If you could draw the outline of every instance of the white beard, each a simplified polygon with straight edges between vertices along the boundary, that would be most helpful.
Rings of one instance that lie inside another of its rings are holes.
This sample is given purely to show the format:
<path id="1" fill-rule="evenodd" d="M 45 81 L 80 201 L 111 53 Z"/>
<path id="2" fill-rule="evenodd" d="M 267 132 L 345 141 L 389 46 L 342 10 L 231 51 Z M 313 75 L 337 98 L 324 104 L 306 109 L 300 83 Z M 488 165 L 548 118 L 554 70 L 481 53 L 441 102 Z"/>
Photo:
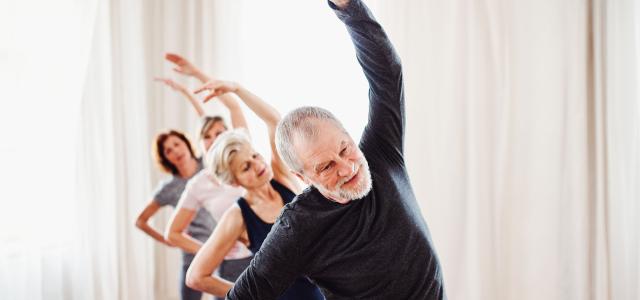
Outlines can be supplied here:
<path id="1" fill-rule="evenodd" d="M 344 179 L 337 183 L 333 191 L 329 191 L 321 186 L 316 186 L 322 194 L 331 196 L 333 198 L 341 199 L 345 199 L 351 201 L 363 198 L 369 193 L 372 187 L 372 181 L 369 167 L 368 163 L 364 157 L 359 161 L 359 170 L 361 173 L 361 177 L 357 185 L 351 189 L 342 189 L 343 184 L 352 178 Z"/>

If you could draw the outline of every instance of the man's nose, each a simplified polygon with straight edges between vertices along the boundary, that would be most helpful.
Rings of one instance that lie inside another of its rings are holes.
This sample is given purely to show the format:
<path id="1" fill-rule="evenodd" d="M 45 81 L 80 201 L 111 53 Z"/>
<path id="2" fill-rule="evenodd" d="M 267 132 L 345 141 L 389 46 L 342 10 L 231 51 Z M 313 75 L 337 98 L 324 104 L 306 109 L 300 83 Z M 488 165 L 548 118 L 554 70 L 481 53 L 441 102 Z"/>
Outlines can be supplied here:
<path id="1" fill-rule="evenodd" d="M 339 177 L 346 177 L 350 176 L 353 172 L 354 170 L 354 166 L 353 162 L 347 160 L 341 159 L 337 161 L 338 173 Z"/>

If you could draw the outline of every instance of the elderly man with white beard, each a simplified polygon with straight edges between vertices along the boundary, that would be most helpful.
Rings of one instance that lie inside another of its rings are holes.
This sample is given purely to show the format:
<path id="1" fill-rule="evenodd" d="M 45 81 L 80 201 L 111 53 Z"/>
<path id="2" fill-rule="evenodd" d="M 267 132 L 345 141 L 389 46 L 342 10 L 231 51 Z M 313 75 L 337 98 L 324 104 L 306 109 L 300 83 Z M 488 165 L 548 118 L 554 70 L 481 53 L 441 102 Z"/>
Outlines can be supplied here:
<path id="1" fill-rule="evenodd" d="M 227 295 L 228 299 L 274 299 L 298 277 L 306 276 L 319 287 L 327 299 L 446 299 L 441 267 L 435 251 L 427 225 L 421 214 L 407 174 L 403 149 L 405 122 L 403 83 L 400 60 L 383 30 L 366 6 L 359 0 L 344 1 L 332 0 L 329 4 L 347 28 L 356 49 L 356 54 L 370 86 L 369 97 L 370 105 L 368 123 L 358 146 L 339 122 L 329 111 L 315 107 L 303 107 L 290 112 L 279 123 L 276 134 L 278 152 L 287 165 L 298 177 L 311 186 L 284 208 L 258 253 Z"/>

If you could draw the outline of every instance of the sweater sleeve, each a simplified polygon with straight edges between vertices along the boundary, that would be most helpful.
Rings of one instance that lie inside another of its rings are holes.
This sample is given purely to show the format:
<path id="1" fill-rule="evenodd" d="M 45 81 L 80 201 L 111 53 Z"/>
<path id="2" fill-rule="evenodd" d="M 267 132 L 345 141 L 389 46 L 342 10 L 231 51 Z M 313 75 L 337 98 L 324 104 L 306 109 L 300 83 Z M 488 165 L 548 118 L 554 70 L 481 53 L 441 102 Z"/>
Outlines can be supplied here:
<path id="1" fill-rule="evenodd" d="M 404 93 L 402 71 L 400 59 L 383 29 L 366 6 L 359 0 L 351 0 L 347 7 L 340 9 L 331 3 L 328 3 L 334 10 L 339 19 L 345 24 L 355 47 L 356 55 L 369 85 L 369 108 L 368 121 L 361 140 L 361 146 L 365 153 L 373 151 L 391 155 L 396 159 L 403 161 L 403 144 L 405 123 L 404 102 Z"/>
<path id="2" fill-rule="evenodd" d="M 299 259 L 297 245 L 287 218 L 283 213 L 276 221 L 267 237 L 247 268 L 236 281 L 234 286 L 227 295 L 227 299 L 258 299 L 262 300 L 277 299 L 297 278 L 301 276 Z"/>

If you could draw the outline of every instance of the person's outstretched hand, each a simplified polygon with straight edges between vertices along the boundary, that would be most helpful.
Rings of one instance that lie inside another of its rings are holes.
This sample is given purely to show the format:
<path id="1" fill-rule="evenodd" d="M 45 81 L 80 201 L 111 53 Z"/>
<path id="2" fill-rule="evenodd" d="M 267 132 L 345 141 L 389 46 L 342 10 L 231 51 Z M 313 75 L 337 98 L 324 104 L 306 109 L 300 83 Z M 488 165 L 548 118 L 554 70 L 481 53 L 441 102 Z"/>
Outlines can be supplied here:
<path id="1" fill-rule="evenodd" d="M 237 91 L 239 87 L 237 83 L 228 81 L 216 80 L 211 80 L 202 86 L 198 89 L 193 92 L 197 94 L 206 90 L 210 92 L 204 99 L 203 102 L 206 102 L 215 97 L 228 93 L 233 93 Z"/>
<path id="2" fill-rule="evenodd" d="M 177 54 L 172 53 L 168 53 L 164 56 L 167 60 L 175 64 L 173 70 L 179 73 L 190 76 L 197 76 L 201 71 L 196 67 L 189 61 L 181 56 Z"/>

